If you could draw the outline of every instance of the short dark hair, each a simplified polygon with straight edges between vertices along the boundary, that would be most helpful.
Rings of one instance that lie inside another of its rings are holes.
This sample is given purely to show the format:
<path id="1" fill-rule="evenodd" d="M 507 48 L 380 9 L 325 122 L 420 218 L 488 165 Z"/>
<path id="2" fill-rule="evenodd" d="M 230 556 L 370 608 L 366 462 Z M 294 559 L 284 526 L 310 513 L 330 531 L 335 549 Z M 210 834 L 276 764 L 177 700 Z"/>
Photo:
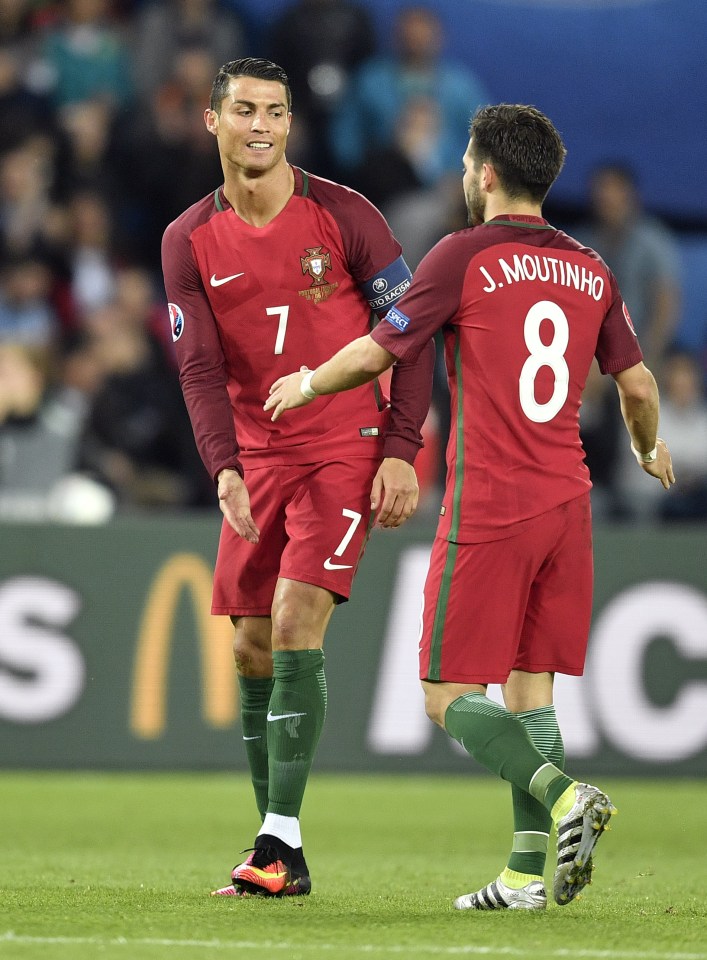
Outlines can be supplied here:
<path id="1" fill-rule="evenodd" d="M 528 197 L 537 202 L 542 202 L 561 171 L 567 153 L 561 138 L 550 119 L 533 106 L 518 104 L 500 104 L 479 108 L 471 122 L 472 154 L 475 164 L 487 162 L 493 166 L 506 193 L 513 198 Z"/>
<path id="2" fill-rule="evenodd" d="M 223 99 L 227 95 L 231 79 L 241 76 L 245 76 L 263 80 L 280 82 L 285 88 L 287 109 L 291 113 L 292 97 L 287 74 L 280 66 L 269 60 L 252 58 L 244 58 L 237 60 L 231 61 L 221 66 L 212 86 L 210 101 L 210 108 L 219 113 Z"/>

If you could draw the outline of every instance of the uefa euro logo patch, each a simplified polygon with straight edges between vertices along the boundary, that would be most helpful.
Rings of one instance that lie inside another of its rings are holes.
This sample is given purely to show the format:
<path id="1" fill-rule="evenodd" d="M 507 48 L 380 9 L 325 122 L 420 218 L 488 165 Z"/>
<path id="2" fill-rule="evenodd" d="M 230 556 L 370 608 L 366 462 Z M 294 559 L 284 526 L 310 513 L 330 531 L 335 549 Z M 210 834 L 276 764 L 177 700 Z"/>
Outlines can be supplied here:
<path id="1" fill-rule="evenodd" d="M 183 333 L 184 325 L 184 317 L 182 312 L 178 305 L 172 303 L 168 303 L 168 309 L 173 341 L 177 341 Z"/>
<path id="2" fill-rule="evenodd" d="M 404 314 L 395 307 L 392 307 L 386 314 L 384 319 L 401 331 L 404 331 L 410 323 L 410 318 Z"/>

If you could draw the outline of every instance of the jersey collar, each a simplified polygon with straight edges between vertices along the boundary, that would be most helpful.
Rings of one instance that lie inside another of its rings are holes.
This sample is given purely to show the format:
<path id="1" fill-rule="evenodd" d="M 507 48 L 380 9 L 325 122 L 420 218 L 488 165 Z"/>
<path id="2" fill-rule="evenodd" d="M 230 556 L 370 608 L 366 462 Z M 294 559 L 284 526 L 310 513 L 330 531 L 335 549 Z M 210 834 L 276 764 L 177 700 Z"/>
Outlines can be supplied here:
<path id="1" fill-rule="evenodd" d="M 496 225 L 503 225 L 531 229 L 544 229 L 555 230 L 544 218 L 535 216 L 527 215 L 513 214 L 511 215 L 500 215 L 484 223 L 483 226 Z"/>
<path id="2" fill-rule="evenodd" d="M 309 177 L 306 171 L 296 166 L 291 165 L 294 175 L 294 194 L 303 198 L 307 198 L 309 191 Z"/>

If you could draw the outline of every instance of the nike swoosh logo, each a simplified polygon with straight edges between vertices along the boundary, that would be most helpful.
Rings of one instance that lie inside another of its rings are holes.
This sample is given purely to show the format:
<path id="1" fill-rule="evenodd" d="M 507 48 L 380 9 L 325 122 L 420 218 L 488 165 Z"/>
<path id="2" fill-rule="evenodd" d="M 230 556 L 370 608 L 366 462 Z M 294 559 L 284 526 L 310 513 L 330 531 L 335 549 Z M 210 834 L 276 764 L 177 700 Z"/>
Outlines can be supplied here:
<path id="1" fill-rule="evenodd" d="M 267 721 L 274 721 L 282 719 L 286 719 L 298 717 L 306 716 L 306 712 L 294 712 L 277 715 L 273 714 L 269 710 L 267 716 Z"/>
<path id="2" fill-rule="evenodd" d="M 244 736 L 241 738 L 245 741 L 251 741 L 257 739 L 261 739 L 260 735 L 256 736 Z"/>
<path id="3" fill-rule="evenodd" d="M 329 570 L 349 569 L 352 568 L 352 565 L 338 564 L 332 562 L 331 558 L 327 558 L 323 563 L 324 569 Z"/>
<path id="4" fill-rule="evenodd" d="M 217 287 L 222 285 L 232 280 L 244 275 L 244 273 L 242 272 L 236 274 L 221 278 L 217 278 L 215 274 L 212 275 L 210 279 L 210 283 L 212 287 Z"/>

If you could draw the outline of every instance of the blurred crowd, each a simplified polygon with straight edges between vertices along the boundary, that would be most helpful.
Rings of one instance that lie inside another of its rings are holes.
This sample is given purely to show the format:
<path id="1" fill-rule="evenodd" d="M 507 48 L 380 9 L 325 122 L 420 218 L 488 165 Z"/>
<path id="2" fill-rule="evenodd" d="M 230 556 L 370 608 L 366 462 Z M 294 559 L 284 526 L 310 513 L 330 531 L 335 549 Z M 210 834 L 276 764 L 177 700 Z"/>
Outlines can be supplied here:
<path id="1" fill-rule="evenodd" d="M 248 55 L 271 57 L 286 68 L 293 89 L 294 119 L 288 152 L 290 161 L 359 189 L 386 214 L 412 268 L 440 237 L 467 224 L 460 175 L 469 117 L 477 106 L 497 99 L 470 65 L 444 57 L 444 29 L 435 12 L 420 4 L 400 4 L 392 36 L 381 41 L 369 8 L 351 0 L 292 0 L 257 38 L 235 0 L 0 0 L 0 518 L 98 522 L 119 511 L 215 507 L 215 492 L 195 449 L 177 379 L 160 270 L 160 240 L 167 223 L 222 182 L 217 150 L 202 121 L 213 78 L 222 62 Z M 616 273 L 662 395 L 662 429 L 673 451 L 679 483 L 668 496 L 656 498 L 654 486 L 631 461 L 613 384 L 593 372 L 587 387 L 580 425 L 594 478 L 596 515 L 617 520 L 678 520 L 707 518 L 707 408 L 704 359 L 676 342 L 682 279 L 675 237 L 642 207 L 639 187 L 628 166 L 611 161 L 596 170 L 587 186 L 587 223 L 571 225 L 573 232 L 600 252 Z M 419 471 L 427 503 L 436 504 L 443 476 L 449 410 L 441 361 Z"/>

